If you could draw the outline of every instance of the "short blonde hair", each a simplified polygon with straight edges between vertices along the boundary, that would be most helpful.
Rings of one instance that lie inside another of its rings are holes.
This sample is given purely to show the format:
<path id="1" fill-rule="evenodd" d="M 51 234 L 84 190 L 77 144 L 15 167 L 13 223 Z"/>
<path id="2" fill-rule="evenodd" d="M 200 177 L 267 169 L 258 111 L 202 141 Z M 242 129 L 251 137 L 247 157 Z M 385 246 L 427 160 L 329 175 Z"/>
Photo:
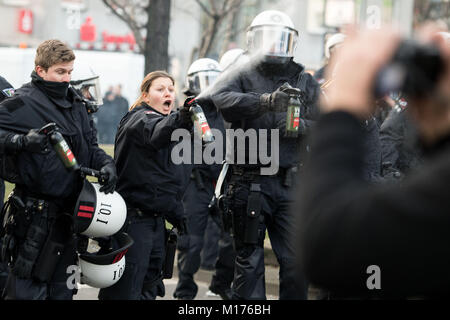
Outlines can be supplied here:
<path id="1" fill-rule="evenodd" d="M 35 62 L 35 66 L 40 66 L 46 70 L 50 67 L 54 65 L 59 63 L 70 62 L 75 60 L 75 55 L 73 51 L 66 44 L 59 40 L 53 39 L 51 40 L 47 40 L 40 44 L 36 52 Z"/>

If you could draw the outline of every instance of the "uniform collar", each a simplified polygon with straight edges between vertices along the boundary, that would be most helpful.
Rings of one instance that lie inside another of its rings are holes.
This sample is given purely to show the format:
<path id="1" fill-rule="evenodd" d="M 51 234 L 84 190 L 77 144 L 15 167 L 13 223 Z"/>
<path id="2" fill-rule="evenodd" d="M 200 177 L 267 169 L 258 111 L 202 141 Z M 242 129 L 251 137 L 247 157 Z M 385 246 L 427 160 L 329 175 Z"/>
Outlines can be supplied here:
<path id="1" fill-rule="evenodd" d="M 162 116 L 168 116 L 164 114 L 163 114 L 152 107 L 145 102 L 142 102 L 140 106 L 143 108 L 148 109 L 153 113 L 155 113 Z"/>

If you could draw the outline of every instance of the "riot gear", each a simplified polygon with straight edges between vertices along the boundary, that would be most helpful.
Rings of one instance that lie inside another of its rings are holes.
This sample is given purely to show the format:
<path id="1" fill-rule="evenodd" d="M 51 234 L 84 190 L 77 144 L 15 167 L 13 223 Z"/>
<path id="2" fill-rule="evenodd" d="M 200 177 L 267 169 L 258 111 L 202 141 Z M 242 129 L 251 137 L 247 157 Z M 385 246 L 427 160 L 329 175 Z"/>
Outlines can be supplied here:
<path id="1" fill-rule="evenodd" d="M 119 193 L 115 192 L 111 194 L 106 194 L 100 191 L 100 185 L 97 183 L 91 183 L 85 179 L 83 188 L 78 198 L 73 216 L 74 224 L 74 231 L 91 238 L 111 236 L 119 231 L 125 222 L 127 211 L 125 202 Z"/>
<path id="2" fill-rule="evenodd" d="M 81 283 L 89 285 L 96 288 L 105 288 L 111 286 L 120 280 L 125 269 L 125 254 L 134 242 L 132 238 L 127 233 L 119 233 L 111 237 L 112 246 L 105 248 L 105 246 L 111 242 L 97 242 L 102 247 L 96 252 L 87 252 L 79 254 L 79 261 L 78 261 L 81 271 Z"/>
<path id="3" fill-rule="evenodd" d="M 246 63 L 250 60 L 243 49 L 237 48 L 233 49 L 231 49 L 224 53 L 221 58 L 219 62 L 219 64 L 223 72 L 227 70 L 234 65 L 238 65 Z"/>
<path id="4" fill-rule="evenodd" d="M 290 60 L 294 55 L 298 40 L 298 32 L 295 28 L 291 20 L 285 13 L 273 10 L 269 10 L 261 13 L 255 17 L 247 33 L 247 43 L 248 51 L 252 54 L 264 55 L 266 57 L 266 61 L 274 63 L 284 63 Z"/>
<path id="5" fill-rule="evenodd" d="M 327 41 L 325 47 L 325 55 L 327 59 L 330 59 L 331 55 L 331 49 L 336 46 L 340 44 L 344 41 L 346 37 L 345 35 L 341 33 L 339 33 L 332 35 Z"/>
<path id="6" fill-rule="evenodd" d="M 199 59 L 192 63 L 188 70 L 186 80 L 186 87 L 185 91 L 191 93 L 189 94 L 198 95 L 212 85 L 220 74 L 221 70 L 220 66 L 218 62 L 212 59 L 207 58 Z"/>

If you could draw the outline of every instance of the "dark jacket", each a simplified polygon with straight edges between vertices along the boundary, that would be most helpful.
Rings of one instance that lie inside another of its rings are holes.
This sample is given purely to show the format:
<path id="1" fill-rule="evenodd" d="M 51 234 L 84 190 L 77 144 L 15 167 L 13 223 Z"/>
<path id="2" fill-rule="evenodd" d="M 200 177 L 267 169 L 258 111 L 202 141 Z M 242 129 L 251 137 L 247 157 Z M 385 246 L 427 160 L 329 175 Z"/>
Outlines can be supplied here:
<path id="1" fill-rule="evenodd" d="M 117 190 L 124 198 L 128 206 L 150 213 L 173 214 L 181 214 L 183 210 L 180 210 L 181 202 L 190 174 L 191 166 L 182 164 L 178 165 L 174 164 L 171 158 L 172 148 L 179 142 L 170 140 L 174 130 L 181 127 L 179 111 L 166 116 L 144 103 L 127 113 L 121 121 L 115 141 L 115 157 L 118 176 Z"/>
<path id="2" fill-rule="evenodd" d="M 450 240 L 450 201 L 448 195 L 450 176 L 450 137 L 446 137 L 442 142 L 431 149 L 427 162 L 417 174 L 406 178 L 402 185 L 394 184 L 369 185 L 363 178 L 363 153 L 364 137 L 359 120 L 345 112 L 334 112 L 324 116 L 318 123 L 312 135 L 311 154 L 304 176 L 304 180 L 298 195 L 298 206 L 293 209 L 299 217 L 299 248 L 300 260 L 309 279 L 312 283 L 339 293 L 356 294 L 373 294 L 390 297 L 447 295 L 450 291 L 450 248 L 448 244 Z M 367 281 L 371 274 L 367 270 L 372 265 L 379 266 L 381 273 L 381 290 L 368 291 Z"/>
<path id="3" fill-rule="evenodd" d="M 98 170 L 107 163 L 113 161 L 98 145 L 95 135 L 95 131 L 91 126 L 90 119 L 85 107 L 78 95 L 70 87 L 65 98 L 55 98 L 40 85 L 42 80 L 35 75 L 33 81 L 16 90 L 15 95 L 0 104 L 0 129 L 9 132 L 27 134 L 30 129 L 38 129 L 51 122 L 55 123 L 69 145 L 80 166 L 86 167 Z M 82 180 L 79 173 L 68 171 L 52 148 L 48 154 L 40 154 L 25 152 L 20 152 L 17 156 L 16 166 L 19 174 L 19 181 L 17 185 L 27 192 L 36 195 L 58 199 L 62 201 L 66 198 L 76 196 L 82 185 Z"/>
<path id="4" fill-rule="evenodd" d="M 231 129 L 243 128 L 243 130 L 254 129 L 268 129 L 267 145 L 270 154 L 271 129 L 280 129 L 279 151 L 281 168 L 289 168 L 299 163 L 299 154 L 303 154 L 301 147 L 302 133 L 298 139 L 282 137 L 286 122 L 286 112 L 264 112 L 261 107 L 260 98 L 263 93 L 271 93 L 287 82 L 293 87 L 299 88 L 305 92 L 305 104 L 301 109 L 301 119 L 298 131 L 305 134 L 318 114 L 317 102 L 320 92 L 319 86 L 312 76 L 304 72 L 304 67 L 292 61 L 284 65 L 272 65 L 264 63 L 255 64 L 251 63 L 247 64 L 236 74 L 232 74 L 217 80 L 211 93 L 212 100 L 221 113 L 226 121 L 232 123 Z M 246 164 L 249 158 L 246 154 Z M 247 152 L 250 147 L 247 144 Z"/>

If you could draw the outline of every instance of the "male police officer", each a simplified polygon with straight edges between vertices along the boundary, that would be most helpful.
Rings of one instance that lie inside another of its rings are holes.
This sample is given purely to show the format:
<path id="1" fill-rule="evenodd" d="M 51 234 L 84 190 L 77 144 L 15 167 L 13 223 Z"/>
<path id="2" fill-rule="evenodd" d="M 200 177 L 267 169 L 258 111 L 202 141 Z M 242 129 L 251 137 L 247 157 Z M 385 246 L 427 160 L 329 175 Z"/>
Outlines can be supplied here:
<path id="1" fill-rule="evenodd" d="M 14 92 L 13 86 L 4 78 L 0 75 L 0 102 L 1 102 L 8 97 L 12 96 Z M 0 293 L 2 292 L 5 284 L 8 272 L 7 271 L 7 264 L 1 260 L 0 265 Z M 0 179 L 0 208 L 4 207 L 3 206 L 3 202 L 5 194 L 5 185 L 3 179 Z M 1 219 L 0 217 L 0 221 L 2 221 Z M 1 225 L 0 229 L 2 229 Z M 0 240 L 0 244 L 2 243 Z M 0 233 L 1 235 L 1 230 Z"/>
<path id="2" fill-rule="evenodd" d="M 280 265 L 280 299 L 305 299 L 307 295 L 307 286 L 305 281 L 297 281 L 295 276 L 299 271 L 294 264 L 294 249 L 292 243 L 293 234 L 292 230 L 293 218 L 289 214 L 288 208 L 292 201 L 291 193 L 294 172 L 299 169 L 303 137 L 311 123 L 308 119 L 313 119 L 320 90 L 316 81 L 304 71 L 304 67 L 293 61 L 293 55 L 298 37 L 298 33 L 288 15 L 278 11 L 264 11 L 253 20 L 247 36 L 249 54 L 256 57 L 236 75 L 222 81 L 217 82 L 211 95 L 212 99 L 223 115 L 225 120 L 232 123 L 232 129 L 254 130 L 258 136 L 258 143 L 245 145 L 246 164 L 242 165 L 232 159 L 231 171 L 232 175 L 226 189 L 227 207 L 233 215 L 233 228 L 237 254 L 233 287 L 233 299 L 265 299 L 264 266 L 264 254 L 263 243 L 267 226 L 274 252 Z M 285 136 L 287 112 L 289 97 L 280 87 L 286 87 L 286 81 L 290 86 L 301 89 L 303 104 L 298 125 L 298 137 L 294 138 Z M 256 145 L 262 145 L 277 133 L 280 139 L 270 146 L 274 150 L 279 147 L 280 159 L 278 172 L 262 170 L 265 160 L 259 157 L 256 165 L 248 161 L 256 156 L 250 150 Z M 242 151 L 237 148 L 238 162 Z M 227 150 L 227 161 L 230 161 L 228 153 L 233 150 Z"/>
<path id="3" fill-rule="evenodd" d="M 14 195 L 11 199 L 6 226 L 6 235 L 2 253 L 12 264 L 5 291 L 6 299 L 72 299 L 73 291 L 67 287 L 67 266 L 76 264 L 76 252 L 71 230 L 71 214 L 83 182 L 79 173 L 66 169 L 56 152 L 49 147 L 47 137 L 37 130 L 52 122 L 56 124 L 80 165 L 99 170 L 107 177 L 101 189 L 105 193 L 113 192 L 117 178 L 114 162 L 104 151 L 99 148 L 85 107 L 80 98 L 69 85 L 75 57 L 74 52 L 59 40 L 46 40 L 38 47 L 35 59 L 35 68 L 31 75 L 32 81 L 18 89 L 13 97 L 0 104 L 0 153 L 6 165 L 14 164 L 1 173 L 5 179 L 15 183 Z M 6 161 L 10 157 L 14 161 Z"/>
<path id="4" fill-rule="evenodd" d="M 215 182 L 220 171 L 220 166 L 216 164 L 211 165 L 201 164 L 196 164 L 193 168 L 190 182 L 186 190 L 183 200 L 184 209 L 187 216 L 187 222 L 189 234 L 181 236 L 179 242 L 178 264 L 179 278 L 176 289 L 174 293 L 174 298 L 185 299 L 194 299 L 198 291 L 198 287 L 194 280 L 194 274 L 199 270 L 201 259 L 201 251 L 213 246 L 217 257 L 219 234 L 220 236 L 220 230 L 214 221 L 208 226 L 208 220 L 212 220 L 209 213 L 208 206 L 213 195 Z M 204 112 L 210 127 L 219 130 L 224 134 L 224 125 L 222 116 L 218 113 L 216 108 L 205 91 L 214 83 L 221 72 L 221 70 L 218 62 L 212 59 L 206 58 L 202 58 L 193 62 L 189 68 L 186 80 L 186 85 L 185 94 L 189 96 L 193 95 L 197 96 L 203 93 L 201 97 L 197 100 L 201 106 Z M 207 230 L 209 233 L 209 239 L 204 235 Z"/>

